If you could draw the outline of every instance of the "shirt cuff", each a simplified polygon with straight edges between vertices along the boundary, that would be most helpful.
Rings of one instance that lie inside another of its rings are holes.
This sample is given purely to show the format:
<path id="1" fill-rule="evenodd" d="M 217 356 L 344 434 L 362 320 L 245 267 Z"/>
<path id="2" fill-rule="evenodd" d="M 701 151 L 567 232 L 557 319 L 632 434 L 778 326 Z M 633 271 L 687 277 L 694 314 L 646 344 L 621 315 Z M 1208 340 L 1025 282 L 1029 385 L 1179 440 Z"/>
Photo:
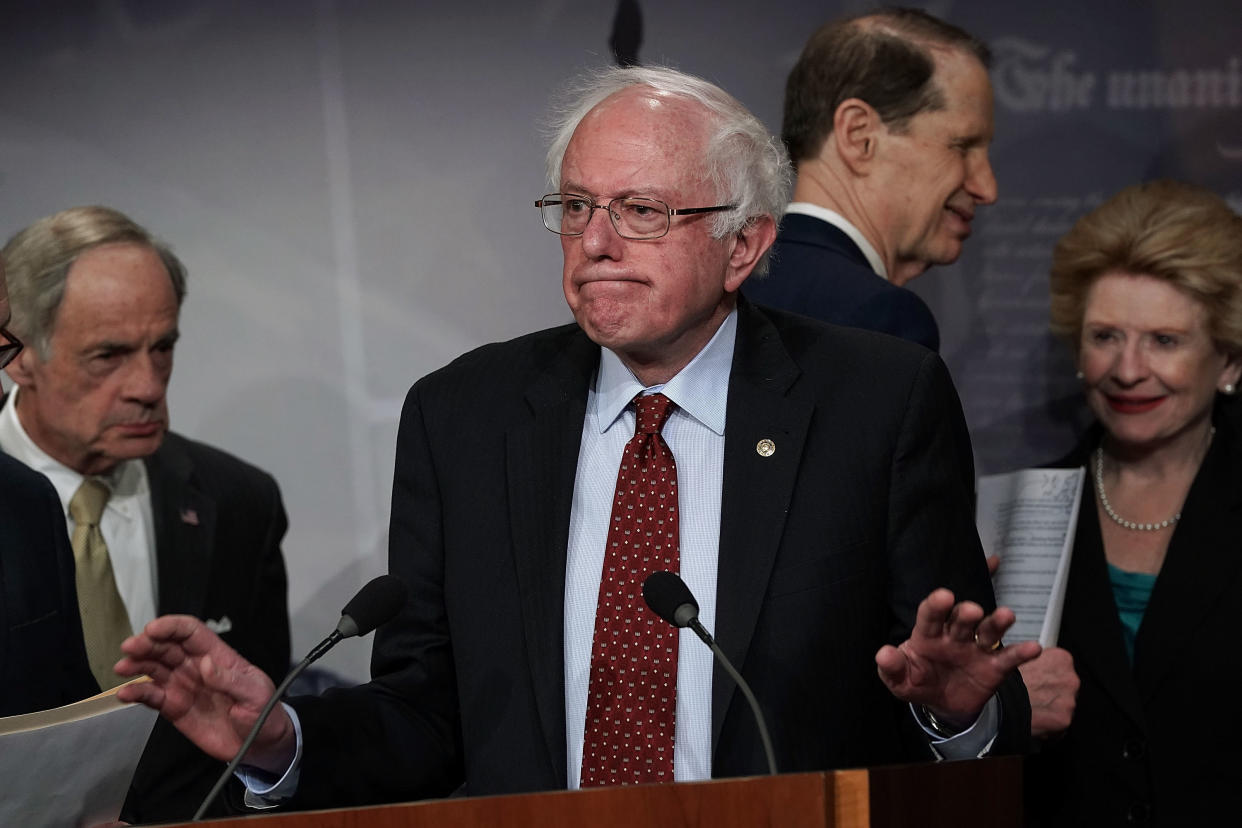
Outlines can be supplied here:
<path id="1" fill-rule="evenodd" d="M 965 759 L 982 757 L 990 750 L 999 732 L 999 702 L 994 694 L 987 702 L 974 723 L 964 731 L 954 736 L 946 738 L 935 731 L 925 719 L 918 705 L 910 704 L 912 715 L 929 738 L 931 748 L 937 759 Z"/>
<path id="2" fill-rule="evenodd" d="M 290 765 L 283 774 L 278 777 L 274 774 L 255 767 L 242 764 L 235 770 L 235 775 L 245 786 L 243 801 L 248 808 L 259 809 L 270 809 L 285 803 L 295 794 L 300 777 L 300 763 L 303 745 L 299 719 L 293 708 L 283 702 L 281 704 L 292 721 L 296 738 L 296 746 L 295 755 Z"/>

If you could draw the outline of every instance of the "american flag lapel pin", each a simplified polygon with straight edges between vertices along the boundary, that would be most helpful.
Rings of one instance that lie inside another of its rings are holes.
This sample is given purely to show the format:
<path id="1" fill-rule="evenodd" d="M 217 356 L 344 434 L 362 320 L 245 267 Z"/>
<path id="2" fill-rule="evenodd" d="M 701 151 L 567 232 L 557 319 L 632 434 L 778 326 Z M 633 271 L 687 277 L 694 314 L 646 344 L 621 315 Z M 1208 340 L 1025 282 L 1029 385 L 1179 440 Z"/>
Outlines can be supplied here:
<path id="1" fill-rule="evenodd" d="M 199 526 L 199 518 L 196 510 L 189 508 L 185 508 L 180 511 L 180 518 L 183 523 L 193 526 Z"/>

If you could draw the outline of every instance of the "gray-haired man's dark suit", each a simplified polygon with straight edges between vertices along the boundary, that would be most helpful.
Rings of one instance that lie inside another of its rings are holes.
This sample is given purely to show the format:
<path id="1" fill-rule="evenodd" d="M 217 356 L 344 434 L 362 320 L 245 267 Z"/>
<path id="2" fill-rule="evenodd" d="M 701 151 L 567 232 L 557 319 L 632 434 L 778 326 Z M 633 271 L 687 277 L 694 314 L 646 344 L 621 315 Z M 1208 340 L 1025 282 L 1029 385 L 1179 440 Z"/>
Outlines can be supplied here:
<path id="1" fill-rule="evenodd" d="M 158 591 L 157 614 L 188 614 L 211 621 L 223 639 L 277 682 L 282 679 L 290 664 L 290 640 L 285 569 L 280 545 L 288 524 L 278 486 L 269 474 L 222 451 L 169 432 L 156 452 L 144 459 L 148 475 L 154 520 Z M 131 822 L 189 820 L 225 765 L 206 756 L 164 720 L 160 718 L 140 762 L 122 817 Z"/>

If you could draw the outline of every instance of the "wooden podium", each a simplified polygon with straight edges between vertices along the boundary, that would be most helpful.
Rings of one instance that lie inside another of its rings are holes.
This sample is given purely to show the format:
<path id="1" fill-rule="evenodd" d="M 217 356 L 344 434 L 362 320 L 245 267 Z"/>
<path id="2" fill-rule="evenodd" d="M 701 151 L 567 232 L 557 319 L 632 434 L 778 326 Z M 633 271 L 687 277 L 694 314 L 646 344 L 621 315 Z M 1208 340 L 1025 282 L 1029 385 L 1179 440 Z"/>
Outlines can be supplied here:
<path id="1" fill-rule="evenodd" d="M 521 795 L 448 799 L 364 808 L 249 816 L 194 824 L 224 828 L 580 828 L 721 828 L 767 826 L 771 828 L 962 828 L 966 826 L 1022 826 L 1021 760 L 1017 758 L 990 759 L 684 783 Z"/>

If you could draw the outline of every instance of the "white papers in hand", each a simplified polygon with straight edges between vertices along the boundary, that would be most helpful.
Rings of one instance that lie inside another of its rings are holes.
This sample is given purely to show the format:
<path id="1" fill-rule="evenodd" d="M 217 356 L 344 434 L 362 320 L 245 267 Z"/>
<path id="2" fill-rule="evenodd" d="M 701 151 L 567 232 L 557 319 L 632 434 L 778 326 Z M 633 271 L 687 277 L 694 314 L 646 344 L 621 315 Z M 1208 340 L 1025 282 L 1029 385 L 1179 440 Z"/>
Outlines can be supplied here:
<path id="1" fill-rule="evenodd" d="M 124 802 L 135 769 L 158 713 L 141 705 L 124 705 L 115 699 L 115 688 L 101 695 L 51 710 L 0 719 L 0 773 L 4 792 L 0 799 L 0 825 L 30 828 L 66 828 L 70 826 L 92 826 L 116 821 Z"/>
<path id="2" fill-rule="evenodd" d="M 1037 468 L 979 478 L 976 520 L 984 550 L 989 555 L 999 555 L 1001 563 L 993 582 L 998 604 L 1012 608 L 1018 618 L 1006 637 L 1012 641 L 1037 640 L 1044 646 L 1055 646 L 1059 627 L 1070 563 L 1074 535 L 1085 476 L 1085 469 L 1047 469 Z"/>

